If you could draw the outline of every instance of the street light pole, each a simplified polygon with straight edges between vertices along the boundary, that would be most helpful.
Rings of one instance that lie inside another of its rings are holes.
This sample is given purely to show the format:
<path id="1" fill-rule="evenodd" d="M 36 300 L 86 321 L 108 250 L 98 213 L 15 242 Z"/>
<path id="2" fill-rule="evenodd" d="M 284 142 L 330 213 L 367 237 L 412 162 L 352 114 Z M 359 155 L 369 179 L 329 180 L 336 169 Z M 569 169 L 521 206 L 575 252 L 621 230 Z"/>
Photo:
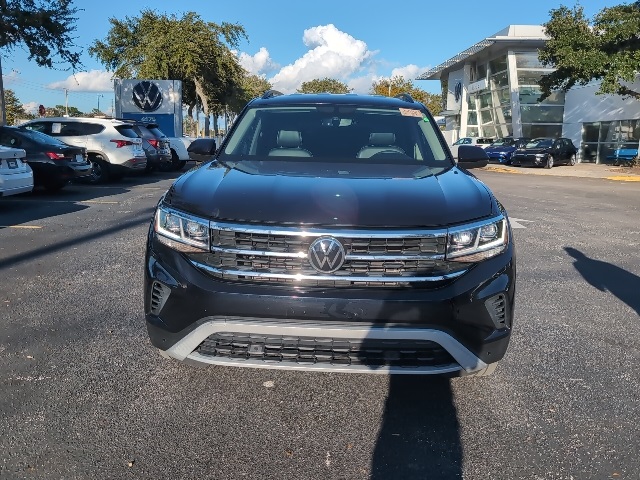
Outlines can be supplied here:
<path id="1" fill-rule="evenodd" d="M 100 111 L 100 97 L 102 97 L 105 95 L 101 94 L 97 94 L 97 112 L 99 115 Z"/>

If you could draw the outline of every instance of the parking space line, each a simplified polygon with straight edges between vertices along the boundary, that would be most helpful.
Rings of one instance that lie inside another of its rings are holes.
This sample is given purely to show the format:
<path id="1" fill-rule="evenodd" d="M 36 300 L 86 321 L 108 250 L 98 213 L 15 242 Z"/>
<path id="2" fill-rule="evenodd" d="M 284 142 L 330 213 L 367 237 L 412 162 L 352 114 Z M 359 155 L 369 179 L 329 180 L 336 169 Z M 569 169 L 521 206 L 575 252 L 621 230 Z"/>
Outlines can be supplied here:
<path id="1" fill-rule="evenodd" d="M 40 229 L 44 227 L 40 226 L 20 225 L 0 225 L 0 228 L 7 228 L 26 229 Z"/>
<path id="2" fill-rule="evenodd" d="M 86 203 L 105 204 L 117 204 L 120 203 L 116 201 L 112 201 L 92 200 L 79 200 L 76 202 L 81 203 Z"/>

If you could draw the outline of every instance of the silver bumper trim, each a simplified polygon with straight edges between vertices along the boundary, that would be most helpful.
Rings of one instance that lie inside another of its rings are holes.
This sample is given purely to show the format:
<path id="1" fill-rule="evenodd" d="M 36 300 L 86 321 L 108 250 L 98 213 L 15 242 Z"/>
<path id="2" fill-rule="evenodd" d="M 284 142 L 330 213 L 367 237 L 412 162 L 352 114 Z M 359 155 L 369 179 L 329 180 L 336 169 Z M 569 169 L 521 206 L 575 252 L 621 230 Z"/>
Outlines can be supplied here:
<path id="1" fill-rule="evenodd" d="M 448 334 L 439 330 L 398 327 L 387 328 L 381 327 L 345 326 L 313 324 L 306 322 L 300 325 L 285 323 L 252 321 L 243 322 L 236 319 L 228 319 L 216 317 L 198 327 L 164 352 L 169 356 L 182 361 L 186 360 L 204 364 L 287 370 L 387 374 L 441 374 L 458 372 L 462 370 L 469 374 L 485 369 L 487 365 L 460 343 Z M 383 340 L 398 339 L 434 341 L 440 345 L 456 360 L 457 364 L 435 367 L 370 367 L 358 365 L 351 366 L 337 365 L 279 363 L 255 359 L 238 359 L 211 357 L 194 352 L 200 343 L 212 334 L 229 331 L 247 334 L 268 335 L 287 335 L 292 336 L 363 340 L 368 339 Z"/>

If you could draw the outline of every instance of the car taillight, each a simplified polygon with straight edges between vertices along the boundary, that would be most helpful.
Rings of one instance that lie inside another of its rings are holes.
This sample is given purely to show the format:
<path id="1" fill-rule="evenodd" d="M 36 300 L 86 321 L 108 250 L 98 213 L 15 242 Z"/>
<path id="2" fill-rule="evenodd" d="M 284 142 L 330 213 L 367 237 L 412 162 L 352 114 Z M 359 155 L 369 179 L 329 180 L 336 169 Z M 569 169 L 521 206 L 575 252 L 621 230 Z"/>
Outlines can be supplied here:
<path id="1" fill-rule="evenodd" d="M 109 141 L 116 143 L 116 147 L 119 148 L 126 146 L 134 145 L 132 141 L 124 140 L 116 140 L 114 139 Z"/>
<path id="2" fill-rule="evenodd" d="M 159 148 L 159 141 L 156 139 L 150 139 L 149 138 L 148 143 L 155 148 Z"/>
<path id="3" fill-rule="evenodd" d="M 54 152 L 45 152 L 45 156 L 46 154 L 50 159 L 55 160 L 63 159 L 65 158 L 64 154 L 62 154 Z"/>

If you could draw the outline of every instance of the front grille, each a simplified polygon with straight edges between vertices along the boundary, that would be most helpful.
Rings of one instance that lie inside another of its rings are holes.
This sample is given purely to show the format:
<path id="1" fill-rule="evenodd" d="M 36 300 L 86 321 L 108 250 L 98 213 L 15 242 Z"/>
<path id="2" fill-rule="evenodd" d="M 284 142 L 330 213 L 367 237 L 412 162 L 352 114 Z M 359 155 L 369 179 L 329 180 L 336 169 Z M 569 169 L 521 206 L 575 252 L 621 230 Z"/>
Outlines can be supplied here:
<path id="1" fill-rule="evenodd" d="M 207 356 L 245 360 L 297 364 L 320 364 L 345 366 L 356 365 L 375 367 L 433 367 L 448 366 L 456 363 L 449 353 L 436 342 L 425 340 L 398 340 L 340 339 L 311 337 L 250 335 L 232 332 L 219 332 L 208 337 L 197 347 L 196 352 Z"/>
<path id="2" fill-rule="evenodd" d="M 425 230 L 411 231 L 324 230 L 245 226 L 233 224 L 211 223 L 211 253 L 190 255 L 195 265 L 214 277 L 231 281 L 335 287 L 346 286 L 405 286 L 415 282 L 442 282 L 462 273 L 470 265 L 445 261 L 446 231 Z M 345 253 L 344 264 L 336 271 L 326 274 L 313 268 L 309 260 L 309 248 L 317 238 L 329 236 L 339 241 Z"/>

